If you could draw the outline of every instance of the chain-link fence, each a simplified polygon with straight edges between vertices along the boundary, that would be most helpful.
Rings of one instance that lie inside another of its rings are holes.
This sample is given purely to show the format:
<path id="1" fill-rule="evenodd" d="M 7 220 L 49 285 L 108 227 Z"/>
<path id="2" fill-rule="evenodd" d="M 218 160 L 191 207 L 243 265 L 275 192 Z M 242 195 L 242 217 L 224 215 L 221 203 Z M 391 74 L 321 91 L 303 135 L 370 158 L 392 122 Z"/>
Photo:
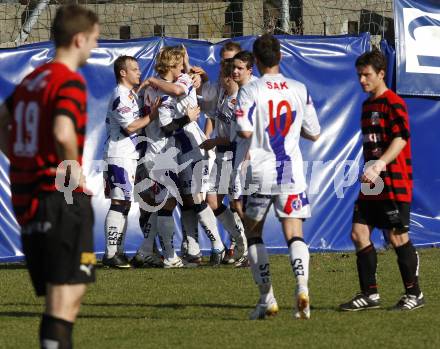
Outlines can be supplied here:
<path id="1" fill-rule="evenodd" d="M 280 0 L 264 1 L 258 0 L 226 1 L 200 0 L 190 1 L 98 0 L 93 1 L 82 0 L 75 1 L 92 9 L 100 16 L 102 39 L 127 39 L 154 36 L 166 36 L 183 38 L 202 39 L 212 41 L 243 35 L 257 35 L 265 32 L 286 33 L 301 35 L 325 35 L 354 34 L 367 31 L 380 38 L 385 37 L 392 42 L 394 35 L 392 12 L 392 0 Z M 71 1 L 53 0 L 1 0 L 0 5 L 0 45 L 4 47 L 49 40 L 50 36 L 50 26 L 57 7 Z"/>

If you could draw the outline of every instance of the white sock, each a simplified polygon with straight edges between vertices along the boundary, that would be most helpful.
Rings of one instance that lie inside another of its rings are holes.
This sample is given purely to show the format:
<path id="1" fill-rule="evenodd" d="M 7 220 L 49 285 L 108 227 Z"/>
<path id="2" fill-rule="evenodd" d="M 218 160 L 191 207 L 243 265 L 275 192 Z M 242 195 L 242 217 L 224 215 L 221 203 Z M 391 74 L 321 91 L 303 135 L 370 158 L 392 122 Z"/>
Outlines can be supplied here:
<path id="1" fill-rule="evenodd" d="M 181 209 L 181 216 L 182 230 L 185 232 L 188 243 L 188 254 L 193 255 L 198 255 L 200 252 L 200 248 L 198 240 L 198 221 L 197 216 L 192 207 L 189 209 Z"/>
<path id="2" fill-rule="evenodd" d="M 223 227 L 228 231 L 231 236 L 235 238 L 239 238 L 244 230 L 243 225 L 241 221 L 237 222 L 235 219 L 234 215 L 230 209 L 226 207 L 222 206 L 225 208 L 223 212 L 215 217 L 222 223 Z"/>
<path id="3" fill-rule="evenodd" d="M 309 265 L 310 256 L 308 248 L 304 241 L 296 240 L 289 244 L 289 254 L 293 272 L 295 276 L 297 283 L 297 290 L 301 291 L 308 292 Z"/>
<path id="4" fill-rule="evenodd" d="M 211 242 L 212 248 L 220 251 L 224 250 L 224 245 L 219 234 L 216 219 L 214 214 L 211 208 L 205 204 L 207 206 L 197 213 L 199 221 L 206 233 Z"/>
<path id="5" fill-rule="evenodd" d="M 150 215 L 148 222 L 142 227 L 141 227 L 144 237 L 141 245 L 138 249 L 137 253 L 141 254 L 145 256 L 153 254 L 153 247 L 155 242 L 155 238 L 157 234 L 157 212 L 155 212 Z"/>
<path id="6" fill-rule="evenodd" d="M 120 244 L 117 245 L 117 250 L 118 254 L 124 254 L 125 247 L 126 233 L 128 225 L 128 215 L 123 214 L 124 220 L 124 225 L 122 229 L 121 239 Z"/>
<path id="7" fill-rule="evenodd" d="M 176 256 L 176 252 L 175 254 L 173 239 L 175 227 L 174 220 L 172 214 L 168 215 L 163 215 L 159 212 L 157 218 L 157 223 L 159 238 L 161 243 L 162 251 L 164 258 L 169 259 L 174 259 Z"/>
<path id="8" fill-rule="evenodd" d="M 252 273 L 254 280 L 258 286 L 260 294 L 260 303 L 267 303 L 273 298 L 274 298 L 272 285 L 271 280 L 269 260 L 266 248 L 264 244 L 260 242 L 261 243 L 251 244 L 248 248 L 248 256 Z"/>
<path id="9" fill-rule="evenodd" d="M 105 254 L 108 258 L 112 258 L 116 254 L 118 249 L 118 245 L 120 245 L 122 240 L 123 231 L 126 219 L 124 219 L 123 213 L 115 210 L 114 209 L 110 209 L 107 214 L 105 221 L 105 234 L 106 250 Z"/>

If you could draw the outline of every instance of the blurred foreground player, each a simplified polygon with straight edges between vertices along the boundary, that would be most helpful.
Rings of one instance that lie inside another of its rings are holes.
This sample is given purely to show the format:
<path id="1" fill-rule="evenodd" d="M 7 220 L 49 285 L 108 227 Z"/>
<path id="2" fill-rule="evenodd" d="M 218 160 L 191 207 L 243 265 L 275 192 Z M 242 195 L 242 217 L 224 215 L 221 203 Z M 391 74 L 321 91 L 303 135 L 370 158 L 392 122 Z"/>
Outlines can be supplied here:
<path id="1" fill-rule="evenodd" d="M 93 214 L 90 197 L 83 192 L 84 180 L 80 170 L 87 121 L 86 86 L 84 79 L 75 71 L 86 62 L 92 49 L 96 47 L 99 34 L 98 17 L 91 11 L 75 4 L 58 8 L 52 27 L 52 31 L 56 52 L 54 60 L 37 68 L 22 81 L 0 109 L 0 148 L 10 159 L 10 176 L 13 207 L 22 232 L 22 243 L 28 269 L 37 295 L 46 297 L 45 308 L 40 327 L 40 343 L 42 348 L 71 348 L 73 324 L 79 311 L 81 300 L 86 290 L 86 284 L 95 281 L 94 265 L 96 261 L 93 246 Z M 63 188 L 66 182 L 69 188 L 76 188 L 70 198 Z M 63 160 L 70 160 L 70 165 L 66 164 Z"/>

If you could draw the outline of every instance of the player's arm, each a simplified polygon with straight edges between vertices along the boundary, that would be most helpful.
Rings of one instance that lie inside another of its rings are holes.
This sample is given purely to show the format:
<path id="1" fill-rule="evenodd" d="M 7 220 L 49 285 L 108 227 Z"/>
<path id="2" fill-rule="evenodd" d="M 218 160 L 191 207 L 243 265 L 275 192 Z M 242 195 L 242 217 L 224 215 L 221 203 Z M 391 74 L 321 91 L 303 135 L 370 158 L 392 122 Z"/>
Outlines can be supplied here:
<path id="1" fill-rule="evenodd" d="M 149 125 L 153 120 L 157 118 L 158 114 L 158 109 L 161 103 L 161 101 L 159 97 L 158 97 L 150 107 L 150 112 L 146 115 L 139 118 L 133 121 L 125 127 L 125 131 L 130 134 L 132 134 Z"/>
<path id="2" fill-rule="evenodd" d="M 200 108 L 197 106 L 193 107 L 188 107 L 186 114 L 184 117 L 178 119 L 174 119 L 170 122 L 165 125 L 161 126 L 161 129 L 164 131 L 165 135 L 170 136 L 176 131 L 182 128 L 187 124 L 198 119 L 200 112 Z"/>
<path id="3" fill-rule="evenodd" d="M 208 139 L 206 140 L 199 145 L 200 148 L 205 150 L 209 150 L 214 148 L 214 147 L 222 145 L 226 146 L 230 145 L 230 141 L 229 138 L 223 137 L 216 137 L 218 138 Z"/>
<path id="4" fill-rule="evenodd" d="M 183 95 L 186 93 L 185 89 L 183 86 L 154 77 L 149 77 L 148 80 L 150 85 L 162 91 L 166 94 L 171 96 L 176 97 Z"/>
<path id="5" fill-rule="evenodd" d="M 375 161 L 372 165 L 367 167 L 361 178 L 361 182 L 374 183 L 379 176 L 381 172 L 386 170 L 386 166 L 395 160 L 400 153 L 405 147 L 410 136 L 406 106 L 403 104 L 396 103 L 391 106 L 390 117 L 391 132 L 393 138 L 389 146 L 378 160 Z"/>
<path id="6" fill-rule="evenodd" d="M 320 126 L 316 111 L 314 107 L 312 99 L 310 95 L 306 89 L 305 95 L 304 116 L 300 136 L 306 139 L 314 142 L 318 140 L 320 136 Z"/>
<path id="7" fill-rule="evenodd" d="M 309 140 L 314 142 L 318 140 L 320 136 L 320 134 L 315 135 L 311 135 L 307 133 L 307 131 L 303 128 L 301 128 L 301 132 L 300 134 L 302 138 Z"/>
<path id="8" fill-rule="evenodd" d="M 79 154 L 78 150 L 77 137 L 74 123 L 72 120 L 71 116 L 64 115 L 60 114 L 55 116 L 54 120 L 53 129 L 53 133 L 58 157 L 62 160 L 77 160 Z"/>
<path id="9" fill-rule="evenodd" d="M 215 125 L 215 120 L 209 117 L 206 117 L 205 119 L 205 123 L 204 132 L 207 138 L 209 139 L 214 129 Z"/>
<path id="10" fill-rule="evenodd" d="M 237 135 L 242 138 L 246 139 L 250 139 L 252 137 L 254 129 L 253 120 L 255 108 L 252 107 L 256 101 L 256 98 L 254 98 L 252 90 L 247 86 L 240 89 L 237 98 L 237 103 L 236 107 L 234 111 L 236 119 L 237 125 Z"/>
<path id="11" fill-rule="evenodd" d="M 361 182 L 368 183 L 375 183 L 381 172 L 385 170 L 387 165 L 394 161 L 402 150 L 403 150 L 407 143 L 407 141 L 400 137 L 398 137 L 393 139 L 390 145 L 387 149 L 378 160 L 377 160 L 370 166 L 366 168 L 364 173 L 361 178 Z"/>
<path id="12" fill-rule="evenodd" d="M 9 154 L 9 144 L 10 126 L 12 122 L 12 99 L 10 96 L 0 107 L 0 149 L 7 157 Z"/>

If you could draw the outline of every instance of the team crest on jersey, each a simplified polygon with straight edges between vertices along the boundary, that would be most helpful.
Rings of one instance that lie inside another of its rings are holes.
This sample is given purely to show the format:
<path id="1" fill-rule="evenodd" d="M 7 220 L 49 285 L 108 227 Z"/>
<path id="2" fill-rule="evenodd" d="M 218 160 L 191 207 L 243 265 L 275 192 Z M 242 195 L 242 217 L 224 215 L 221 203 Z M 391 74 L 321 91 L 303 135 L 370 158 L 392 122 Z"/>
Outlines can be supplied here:
<path id="1" fill-rule="evenodd" d="M 291 205 L 292 209 L 296 211 L 300 211 L 302 208 L 302 203 L 301 199 L 299 195 L 297 195 L 292 201 Z"/>
<path id="2" fill-rule="evenodd" d="M 380 117 L 378 112 L 372 112 L 371 117 L 371 124 L 374 125 L 378 125 L 379 123 L 379 119 Z"/>
<path id="3" fill-rule="evenodd" d="M 118 112 L 122 114 L 125 114 L 130 112 L 132 110 L 129 107 L 125 106 L 122 107 L 117 109 Z"/>
<path id="4" fill-rule="evenodd" d="M 236 105 L 237 101 L 236 98 L 232 98 L 234 99 L 231 99 L 230 104 L 235 105 Z"/>
<path id="5" fill-rule="evenodd" d="M 234 113 L 235 113 L 236 118 L 239 118 L 244 116 L 244 113 L 242 109 L 238 108 L 239 109 L 236 109 Z"/>

